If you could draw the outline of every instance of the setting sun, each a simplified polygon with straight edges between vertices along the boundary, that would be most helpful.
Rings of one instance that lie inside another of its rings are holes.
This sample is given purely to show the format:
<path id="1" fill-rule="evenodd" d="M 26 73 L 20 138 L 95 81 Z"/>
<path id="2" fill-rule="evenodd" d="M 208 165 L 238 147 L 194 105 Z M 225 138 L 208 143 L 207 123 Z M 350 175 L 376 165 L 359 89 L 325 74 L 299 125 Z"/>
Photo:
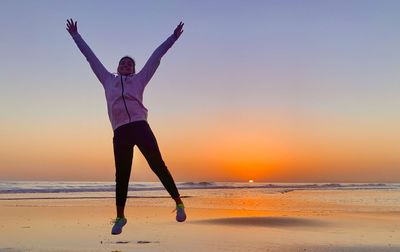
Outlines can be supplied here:
<path id="1" fill-rule="evenodd" d="M 253 183 L 254 181 L 253 180 L 249 180 L 249 183 Z"/>

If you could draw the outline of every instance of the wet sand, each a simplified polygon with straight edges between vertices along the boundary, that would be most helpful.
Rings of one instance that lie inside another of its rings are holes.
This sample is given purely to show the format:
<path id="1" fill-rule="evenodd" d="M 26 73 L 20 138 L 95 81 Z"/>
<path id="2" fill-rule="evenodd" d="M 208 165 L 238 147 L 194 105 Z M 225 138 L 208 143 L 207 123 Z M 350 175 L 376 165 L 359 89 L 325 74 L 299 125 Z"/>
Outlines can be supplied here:
<path id="1" fill-rule="evenodd" d="M 110 233 L 112 225 L 110 221 L 114 214 L 114 199 L 63 199 L 7 200 L 0 201 L 0 252 L 35 251 L 187 251 L 193 252 L 202 251 L 343 251 L 400 251 L 400 211 L 366 211 L 356 208 L 338 211 L 326 210 L 330 203 L 304 201 L 304 208 L 298 208 L 299 202 L 289 198 L 298 199 L 311 192 L 292 192 L 290 197 L 279 197 L 275 195 L 274 205 L 268 210 L 258 210 L 236 209 L 219 207 L 207 208 L 206 199 L 195 197 L 185 199 L 188 217 L 185 223 L 177 223 L 174 218 L 173 203 L 166 199 L 129 199 L 126 211 L 128 222 L 121 235 L 113 236 Z"/>

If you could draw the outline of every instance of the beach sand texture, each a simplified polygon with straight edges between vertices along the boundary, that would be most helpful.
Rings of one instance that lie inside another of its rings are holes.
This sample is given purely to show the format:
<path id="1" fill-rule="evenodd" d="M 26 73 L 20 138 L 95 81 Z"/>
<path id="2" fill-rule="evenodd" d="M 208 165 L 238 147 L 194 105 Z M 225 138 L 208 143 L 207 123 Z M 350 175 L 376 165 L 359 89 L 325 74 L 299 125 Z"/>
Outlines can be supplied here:
<path id="1" fill-rule="evenodd" d="M 97 199 L 41 199 L 19 200 L 0 200 L 0 252 L 35 251 L 103 251 L 113 252 L 132 251 L 239 251 L 400 251 L 400 206 L 395 204 L 400 196 L 399 191 L 383 190 L 379 191 L 363 190 L 352 191 L 306 190 L 294 191 L 287 193 L 268 194 L 263 197 L 251 197 L 249 190 L 242 198 L 235 196 L 230 197 L 198 196 L 184 198 L 189 219 L 184 223 L 178 223 L 174 220 L 173 203 L 169 198 L 128 198 L 126 213 L 128 222 L 121 235 L 112 237 L 110 220 L 114 215 L 114 202 L 113 198 Z M 187 195 L 196 194 L 188 190 L 183 193 Z"/>

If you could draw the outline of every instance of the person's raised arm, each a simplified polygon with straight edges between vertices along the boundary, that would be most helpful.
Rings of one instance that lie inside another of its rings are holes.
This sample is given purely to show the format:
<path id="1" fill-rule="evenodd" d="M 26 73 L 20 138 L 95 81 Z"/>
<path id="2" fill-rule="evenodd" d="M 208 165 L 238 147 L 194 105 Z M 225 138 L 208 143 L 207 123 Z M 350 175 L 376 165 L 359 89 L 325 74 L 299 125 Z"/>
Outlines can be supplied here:
<path id="1" fill-rule="evenodd" d="M 71 18 L 70 20 L 67 20 L 67 30 L 72 37 L 75 42 L 82 53 L 86 58 L 90 65 L 93 71 L 101 83 L 104 85 L 106 79 L 111 75 L 99 60 L 90 48 L 83 39 L 78 32 L 77 25 L 77 21 L 74 22 Z"/>
<path id="2" fill-rule="evenodd" d="M 140 72 L 137 74 L 139 78 L 141 78 L 143 84 L 145 87 L 154 74 L 160 63 L 161 59 L 163 56 L 175 42 L 181 35 L 183 32 L 183 27 L 184 23 L 180 22 L 178 26 L 175 29 L 173 34 L 167 38 L 167 40 L 162 43 L 152 54 Z"/>

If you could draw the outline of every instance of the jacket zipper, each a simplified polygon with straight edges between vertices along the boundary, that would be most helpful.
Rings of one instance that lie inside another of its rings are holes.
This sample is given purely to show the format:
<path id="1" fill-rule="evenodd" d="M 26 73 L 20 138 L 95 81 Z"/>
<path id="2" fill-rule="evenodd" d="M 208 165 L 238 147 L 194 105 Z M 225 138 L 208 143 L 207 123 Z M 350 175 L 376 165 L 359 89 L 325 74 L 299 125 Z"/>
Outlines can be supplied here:
<path id="1" fill-rule="evenodd" d="M 124 104 L 125 108 L 129 118 L 129 122 L 131 122 L 131 118 L 128 110 L 124 96 L 124 87 L 122 78 L 122 74 L 121 76 L 121 80 L 122 92 L 122 97 Z"/>

